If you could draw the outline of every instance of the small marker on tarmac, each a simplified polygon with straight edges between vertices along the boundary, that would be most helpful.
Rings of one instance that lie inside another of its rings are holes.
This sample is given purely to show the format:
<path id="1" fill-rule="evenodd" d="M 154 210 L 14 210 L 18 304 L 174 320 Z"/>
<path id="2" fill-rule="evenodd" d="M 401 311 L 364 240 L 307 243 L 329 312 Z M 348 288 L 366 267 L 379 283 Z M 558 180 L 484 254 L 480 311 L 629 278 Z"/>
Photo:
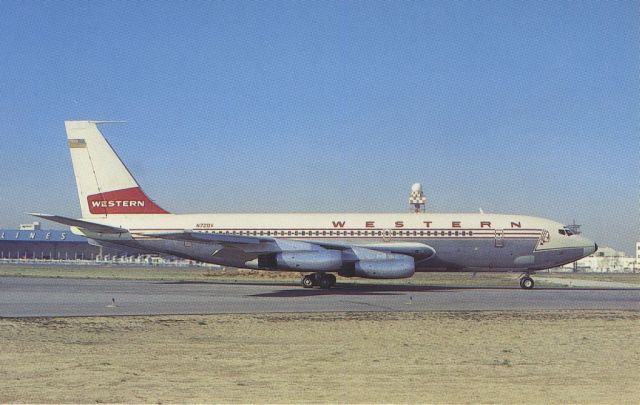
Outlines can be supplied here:
<path id="1" fill-rule="evenodd" d="M 117 305 L 115 303 L 115 298 L 112 298 L 112 303 L 106 306 L 106 307 L 111 308 L 117 307 Z"/>

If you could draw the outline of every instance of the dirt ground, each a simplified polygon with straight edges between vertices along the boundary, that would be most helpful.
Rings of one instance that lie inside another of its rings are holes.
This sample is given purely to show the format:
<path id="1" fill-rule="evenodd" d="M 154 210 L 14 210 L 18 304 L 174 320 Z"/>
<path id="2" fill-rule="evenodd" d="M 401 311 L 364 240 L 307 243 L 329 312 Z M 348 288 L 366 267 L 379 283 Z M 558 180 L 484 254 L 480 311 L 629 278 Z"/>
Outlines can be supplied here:
<path id="1" fill-rule="evenodd" d="M 245 402 L 435 403 L 639 403 L 640 393 L 640 313 L 635 311 L 538 311 L 524 312 L 343 313 L 132 317 L 94 318 L 0 319 L 0 402 L 134 402 L 157 403 L 184 402 Z"/>

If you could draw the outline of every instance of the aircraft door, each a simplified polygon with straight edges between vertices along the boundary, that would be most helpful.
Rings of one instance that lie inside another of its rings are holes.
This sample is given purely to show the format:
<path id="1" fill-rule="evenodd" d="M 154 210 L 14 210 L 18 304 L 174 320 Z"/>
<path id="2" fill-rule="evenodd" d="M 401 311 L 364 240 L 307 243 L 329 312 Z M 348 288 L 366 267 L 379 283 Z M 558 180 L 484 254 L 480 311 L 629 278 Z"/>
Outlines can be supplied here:
<path id="1" fill-rule="evenodd" d="M 499 248 L 504 247 L 504 230 L 502 229 L 496 229 L 495 232 L 495 247 Z"/>

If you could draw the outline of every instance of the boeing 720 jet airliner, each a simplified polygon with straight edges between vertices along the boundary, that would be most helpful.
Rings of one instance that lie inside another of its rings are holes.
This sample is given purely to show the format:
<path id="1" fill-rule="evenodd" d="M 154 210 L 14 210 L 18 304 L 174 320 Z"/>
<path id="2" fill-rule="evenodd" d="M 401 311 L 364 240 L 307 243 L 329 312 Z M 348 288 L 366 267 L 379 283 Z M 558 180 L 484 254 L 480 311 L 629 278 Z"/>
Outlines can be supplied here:
<path id="1" fill-rule="evenodd" d="M 66 128 L 82 215 L 80 219 L 44 214 L 32 214 L 70 226 L 73 232 L 105 246 L 116 245 L 232 267 L 308 273 L 301 278 L 303 287 L 331 288 L 336 282 L 336 276 L 387 279 L 409 278 L 416 272 L 442 271 L 453 272 L 520 272 L 520 287 L 531 289 L 535 283 L 529 275 L 537 271 L 570 263 L 597 251 L 597 245 L 557 222 L 541 218 L 519 215 L 452 213 L 380 213 L 364 214 L 312 213 L 282 214 L 171 214 L 149 199 L 98 129 L 99 121 L 65 121 Z"/>

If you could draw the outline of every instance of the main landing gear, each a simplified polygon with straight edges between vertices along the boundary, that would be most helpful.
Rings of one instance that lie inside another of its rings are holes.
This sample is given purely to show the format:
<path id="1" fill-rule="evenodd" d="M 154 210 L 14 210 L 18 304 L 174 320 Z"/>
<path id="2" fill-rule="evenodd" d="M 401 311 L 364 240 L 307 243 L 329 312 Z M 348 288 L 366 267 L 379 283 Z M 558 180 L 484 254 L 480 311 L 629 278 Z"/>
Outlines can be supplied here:
<path id="1" fill-rule="evenodd" d="M 315 286 L 318 286 L 323 289 L 328 289 L 332 287 L 336 284 L 336 279 L 335 275 L 328 273 L 315 273 L 303 276 L 301 283 L 304 288 L 311 288 Z"/>
<path id="2" fill-rule="evenodd" d="M 524 289 L 531 289 L 533 288 L 535 284 L 533 279 L 527 274 L 524 274 L 520 279 L 520 287 Z"/>

